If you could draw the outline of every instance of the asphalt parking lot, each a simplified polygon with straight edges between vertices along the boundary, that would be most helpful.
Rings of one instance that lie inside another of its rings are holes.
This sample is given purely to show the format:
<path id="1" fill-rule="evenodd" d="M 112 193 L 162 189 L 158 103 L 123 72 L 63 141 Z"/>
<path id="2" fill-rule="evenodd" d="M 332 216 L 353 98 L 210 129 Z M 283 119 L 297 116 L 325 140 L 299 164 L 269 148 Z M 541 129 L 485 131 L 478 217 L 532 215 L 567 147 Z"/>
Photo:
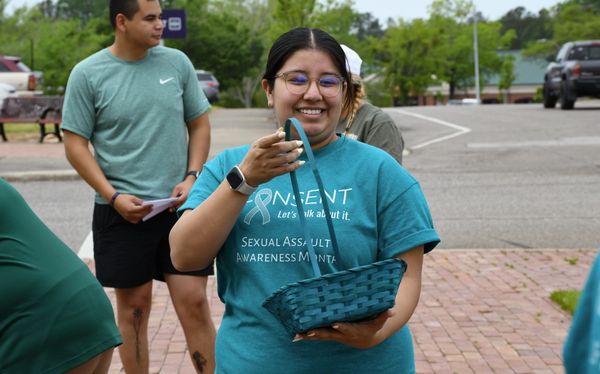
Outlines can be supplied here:
<path id="1" fill-rule="evenodd" d="M 442 237 L 441 249 L 461 249 L 484 248 L 507 249 L 558 248 L 562 249 L 597 248 L 600 244 L 600 217 L 597 213 L 600 209 L 600 138 L 597 121 L 600 110 L 600 101 L 581 102 L 573 111 L 545 110 L 539 105 L 499 105 L 386 108 L 403 132 L 409 154 L 404 157 L 404 165 L 421 183 L 429 202 L 436 226 Z M 65 159 L 61 144 L 31 142 L 10 142 L 0 144 L 0 176 L 41 172 L 58 175 L 62 182 L 35 179 L 25 182 L 14 182 L 37 212 L 46 219 L 67 243 L 77 249 L 89 231 L 92 203 L 92 192 L 81 180 L 60 175 L 74 173 Z M 261 109 L 217 109 L 211 114 L 212 132 L 211 157 L 225 148 L 250 142 L 275 130 L 275 125 L 270 111 Z"/>

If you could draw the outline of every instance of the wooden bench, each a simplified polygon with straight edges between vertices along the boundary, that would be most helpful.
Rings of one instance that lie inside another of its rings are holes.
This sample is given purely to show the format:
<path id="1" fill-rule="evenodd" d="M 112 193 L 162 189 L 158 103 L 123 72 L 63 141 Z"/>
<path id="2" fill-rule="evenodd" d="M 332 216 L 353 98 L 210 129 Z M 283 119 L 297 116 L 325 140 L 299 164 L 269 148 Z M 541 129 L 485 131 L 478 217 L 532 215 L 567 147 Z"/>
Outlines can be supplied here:
<path id="1" fill-rule="evenodd" d="M 42 143 L 47 135 L 55 135 L 61 143 L 62 137 L 60 127 L 62 121 L 61 112 L 62 114 L 63 96 L 31 96 L 29 97 L 8 97 L 4 99 L 0 113 L 0 135 L 5 142 L 8 141 L 4 127 L 4 123 L 27 124 L 39 124 L 40 134 L 39 142 Z M 46 125 L 54 125 L 54 131 L 46 132 Z"/>

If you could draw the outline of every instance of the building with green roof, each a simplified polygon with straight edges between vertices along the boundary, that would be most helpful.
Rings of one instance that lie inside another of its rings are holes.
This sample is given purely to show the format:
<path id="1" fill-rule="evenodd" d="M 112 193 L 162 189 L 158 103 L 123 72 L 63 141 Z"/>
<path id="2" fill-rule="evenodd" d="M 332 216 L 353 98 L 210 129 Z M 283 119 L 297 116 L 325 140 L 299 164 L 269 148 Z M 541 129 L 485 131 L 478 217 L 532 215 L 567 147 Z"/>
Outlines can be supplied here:
<path id="1" fill-rule="evenodd" d="M 480 96 L 482 103 L 529 103 L 533 102 L 537 91 L 542 87 L 543 83 L 545 70 L 548 62 L 543 59 L 523 56 L 520 50 L 497 51 L 500 56 L 513 56 L 513 70 L 515 78 L 511 86 L 507 91 L 499 89 L 500 75 L 496 74 L 486 79 L 486 83 L 480 88 Z M 419 98 L 419 105 L 432 105 L 448 103 L 449 87 L 445 82 L 440 85 L 429 87 L 426 95 Z M 475 88 L 473 87 L 465 91 L 457 91 L 454 99 L 459 100 L 466 98 L 476 98 Z"/>

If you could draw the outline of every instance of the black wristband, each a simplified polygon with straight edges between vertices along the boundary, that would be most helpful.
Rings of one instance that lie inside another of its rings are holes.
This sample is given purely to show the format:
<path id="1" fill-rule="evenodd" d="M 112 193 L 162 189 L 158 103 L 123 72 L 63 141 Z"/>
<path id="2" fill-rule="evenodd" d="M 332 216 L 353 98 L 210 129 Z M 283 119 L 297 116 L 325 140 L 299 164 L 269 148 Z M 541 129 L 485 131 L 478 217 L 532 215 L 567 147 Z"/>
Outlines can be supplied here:
<path id="1" fill-rule="evenodd" d="M 114 206 L 115 201 L 116 199 L 120 194 L 120 192 L 115 192 L 112 196 L 110 201 L 110 205 L 113 206 Z"/>
<path id="2" fill-rule="evenodd" d="M 197 179 L 200 173 L 199 171 L 193 170 L 189 170 L 191 171 L 187 171 L 184 177 L 184 179 L 188 177 L 189 176 L 193 176 Z"/>

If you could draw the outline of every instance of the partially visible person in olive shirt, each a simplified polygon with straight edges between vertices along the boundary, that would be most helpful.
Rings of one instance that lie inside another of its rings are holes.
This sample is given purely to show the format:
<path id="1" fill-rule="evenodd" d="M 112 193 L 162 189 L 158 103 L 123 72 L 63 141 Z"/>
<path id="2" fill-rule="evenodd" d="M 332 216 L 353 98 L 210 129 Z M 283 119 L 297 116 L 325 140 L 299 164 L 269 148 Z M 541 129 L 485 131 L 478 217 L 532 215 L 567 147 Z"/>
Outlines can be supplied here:
<path id="1" fill-rule="evenodd" d="M 391 117 L 382 110 L 366 101 L 366 96 L 360 72 L 362 60 L 356 52 L 345 45 L 341 45 L 346 55 L 347 65 L 352 77 L 352 83 L 355 87 L 356 95 L 351 109 L 345 110 L 342 114 L 342 119 L 335 130 L 340 133 L 344 133 L 348 137 L 375 146 L 384 150 L 394 157 L 401 165 L 404 147 L 404 141 L 400 130 Z"/>

